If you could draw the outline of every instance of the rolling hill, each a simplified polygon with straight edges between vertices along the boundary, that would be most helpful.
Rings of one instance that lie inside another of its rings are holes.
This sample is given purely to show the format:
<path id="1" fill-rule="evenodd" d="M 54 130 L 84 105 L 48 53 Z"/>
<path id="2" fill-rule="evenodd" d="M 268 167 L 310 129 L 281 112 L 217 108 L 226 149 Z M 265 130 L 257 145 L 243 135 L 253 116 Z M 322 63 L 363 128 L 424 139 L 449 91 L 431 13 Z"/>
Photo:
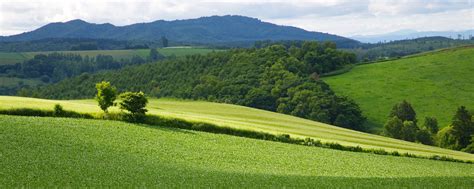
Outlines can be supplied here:
<path id="1" fill-rule="evenodd" d="M 261 131 L 276 134 L 289 134 L 293 137 L 309 137 L 327 142 L 336 142 L 345 145 L 374 149 L 384 149 L 388 151 L 397 151 L 403 153 L 407 152 L 418 155 L 427 156 L 437 155 L 444 156 L 448 156 L 459 159 L 468 160 L 474 160 L 474 155 L 462 152 L 398 140 L 381 136 L 355 131 L 296 117 L 262 110 L 235 105 L 215 103 L 199 101 L 186 101 L 166 99 L 152 99 L 147 107 L 150 114 L 182 119 L 190 121 L 204 122 L 222 126 L 257 131 Z M 30 108 L 51 109 L 57 103 L 61 104 L 65 109 L 70 110 L 87 113 L 101 112 L 94 100 L 50 100 L 19 97 L 2 96 L 0 99 L 0 107 L 4 109 L 17 108 Z M 118 111 L 118 109 L 111 109 L 111 111 Z"/>
<path id="2" fill-rule="evenodd" d="M 474 109 L 474 46 L 463 47 L 448 49 L 419 54 L 397 60 L 371 64 L 359 65 L 353 68 L 350 72 L 322 79 L 329 84 L 333 90 L 339 94 L 346 95 L 355 100 L 360 106 L 362 110 L 367 117 L 370 124 L 380 129 L 384 124 L 393 105 L 405 99 L 412 104 L 417 113 L 418 120 L 423 121 L 425 116 L 432 116 L 437 117 L 440 127 L 444 127 L 448 125 L 457 108 L 462 105 L 472 110 Z"/>
<path id="3" fill-rule="evenodd" d="M 309 147 L 192 131 L 132 124 L 120 122 L 63 118 L 17 117 L 0 115 L 0 153 L 2 157 L 0 164 L 0 186 L 5 187 L 158 187 L 227 187 L 261 188 L 292 187 L 302 188 L 311 187 L 333 188 L 338 187 L 376 188 L 385 187 L 408 187 L 449 188 L 454 187 L 470 188 L 474 186 L 474 164 L 468 164 L 349 152 L 320 148 Z"/>
<path id="4" fill-rule="evenodd" d="M 128 40 L 138 40 L 155 41 L 160 40 L 162 36 L 166 36 L 170 41 L 181 42 L 207 44 L 212 44 L 238 42 L 248 42 L 252 45 L 254 41 L 263 40 L 305 40 L 334 41 L 340 45 L 358 44 L 359 42 L 351 39 L 335 35 L 324 33 L 307 31 L 299 28 L 287 26 L 281 26 L 266 22 L 253 18 L 241 16 L 213 16 L 194 19 L 168 21 L 160 20 L 148 23 L 140 23 L 124 26 L 115 26 L 111 24 L 94 24 L 86 22 L 82 20 L 73 20 L 63 23 L 51 23 L 33 31 L 11 36 L 0 38 L 1 41 L 27 41 L 51 38 L 78 38 L 101 39 Z"/>

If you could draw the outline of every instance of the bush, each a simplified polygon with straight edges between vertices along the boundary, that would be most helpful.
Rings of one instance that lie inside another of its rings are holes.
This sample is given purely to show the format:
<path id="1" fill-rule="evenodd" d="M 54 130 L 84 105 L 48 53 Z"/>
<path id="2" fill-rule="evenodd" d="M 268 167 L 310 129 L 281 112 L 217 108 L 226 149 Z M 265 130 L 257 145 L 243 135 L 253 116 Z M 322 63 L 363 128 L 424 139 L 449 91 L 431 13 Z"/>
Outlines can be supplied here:
<path id="1" fill-rule="evenodd" d="M 126 92 L 119 95 L 122 100 L 120 103 L 120 109 L 126 110 L 130 112 L 131 113 L 129 118 L 133 121 L 136 122 L 140 122 L 144 121 L 144 119 L 145 113 L 149 110 L 145 109 L 145 108 L 148 101 L 143 92 Z"/>
<path id="2" fill-rule="evenodd" d="M 54 116 L 59 116 L 64 115 L 64 111 L 62 106 L 59 104 L 55 104 L 53 112 Z"/>

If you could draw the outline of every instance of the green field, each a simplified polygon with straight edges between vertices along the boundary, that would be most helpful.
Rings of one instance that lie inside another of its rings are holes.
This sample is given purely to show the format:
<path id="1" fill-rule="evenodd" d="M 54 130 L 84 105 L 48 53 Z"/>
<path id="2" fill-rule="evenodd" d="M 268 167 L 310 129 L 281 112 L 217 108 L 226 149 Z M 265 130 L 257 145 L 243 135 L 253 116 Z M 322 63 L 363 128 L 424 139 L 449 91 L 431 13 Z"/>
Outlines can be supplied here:
<path id="1" fill-rule="evenodd" d="M 38 54 L 47 54 L 55 52 L 66 53 L 80 54 L 81 56 L 85 56 L 94 57 L 100 54 L 103 55 L 110 55 L 114 57 L 114 59 L 120 60 L 121 59 L 129 59 L 134 56 L 139 56 L 145 59 L 149 54 L 149 49 L 136 49 L 131 50 L 100 50 L 78 51 L 59 51 L 37 52 L 26 52 L 10 53 L 0 52 L 0 65 L 5 64 L 12 64 L 21 62 L 32 58 Z M 219 51 L 214 49 L 195 47 L 177 47 L 175 48 L 159 48 L 157 51 L 165 56 L 173 56 L 173 55 L 178 57 L 195 54 L 205 54 L 214 51 Z"/>
<path id="2" fill-rule="evenodd" d="M 178 118 L 193 121 L 205 122 L 223 126 L 258 131 L 262 131 L 275 134 L 289 134 L 293 137 L 310 137 L 327 142 L 336 142 L 343 145 L 358 146 L 373 149 L 384 149 L 388 151 L 397 151 L 402 153 L 406 152 L 424 156 L 441 155 L 466 160 L 474 160 L 474 155 L 462 152 L 439 148 L 385 137 L 351 130 L 333 126 L 313 121 L 282 114 L 257 109 L 234 105 L 197 101 L 184 101 L 168 99 L 150 99 L 150 103 L 148 104 L 149 114 L 159 115 L 167 117 Z M 18 97 L 0 96 L 0 108 L 6 109 L 15 108 L 30 108 L 51 109 L 57 103 L 61 104 L 66 110 L 72 110 L 87 113 L 96 113 L 101 111 L 94 100 L 73 100 L 69 101 L 51 100 Z M 110 111 L 118 111 L 115 107 Z"/>
<path id="3" fill-rule="evenodd" d="M 0 188 L 23 187 L 149 187 L 208 187 L 271 188 L 296 187 L 301 188 L 328 187 L 383 188 L 390 187 L 397 188 L 416 187 L 433 188 L 474 187 L 474 164 L 468 164 L 350 152 L 265 141 L 223 135 L 124 123 L 124 122 L 62 118 L 20 117 L 0 115 Z"/>
<path id="4" fill-rule="evenodd" d="M 474 110 L 474 47 L 467 47 L 444 50 L 391 61 L 356 66 L 350 72 L 335 76 L 324 78 L 324 79 L 336 93 L 348 96 L 357 102 L 368 119 L 369 124 L 376 127 L 380 130 L 387 119 L 389 113 L 393 105 L 400 102 L 405 99 L 412 104 L 416 111 L 418 120 L 422 123 L 425 116 L 433 116 L 437 118 L 441 128 L 449 125 L 452 117 L 458 106 L 465 105 L 469 110 Z"/>

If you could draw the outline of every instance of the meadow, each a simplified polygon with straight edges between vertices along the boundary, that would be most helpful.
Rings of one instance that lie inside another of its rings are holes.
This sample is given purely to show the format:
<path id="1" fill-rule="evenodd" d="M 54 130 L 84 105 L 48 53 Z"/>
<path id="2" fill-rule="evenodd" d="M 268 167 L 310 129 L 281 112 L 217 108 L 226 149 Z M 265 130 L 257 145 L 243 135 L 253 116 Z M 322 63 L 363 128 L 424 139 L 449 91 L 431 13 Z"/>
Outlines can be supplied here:
<path id="1" fill-rule="evenodd" d="M 402 153 L 409 153 L 424 156 L 431 156 L 435 155 L 444 156 L 465 160 L 474 160 L 474 155 L 458 151 L 451 150 L 404 141 L 385 137 L 342 128 L 322 123 L 287 115 L 241 106 L 200 101 L 191 101 L 168 99 L 150 99 L 147 109 L 149 110 L 148 114 L 166 117 L 183 119 L 189 121 L 210 123 L 215 125 L 235 128 L 256 131 L 260 131 L 275 134 L 288 134 L 292 137 L 304 138 L 308 137 L 326 142 L 336 142 L 343 145 L 352 146 L 358 146 L 369 149 L 383 149 L 390 152 L 395 151 Z M 23 108 L 34 108 L 38 109 L 51 110 L 55 104 L 60 104 L 67 110 L 71 110 L 84 113 L 99 113 L 101 111 L 94 100 L 50 100 L 30 98 L 5 96 L 0 96 L 0 109 Z M 109 111 L 114 112 L 120 111 L 116 108 L 113 108 Z"/>
<path id="2" fill-rule="evenodd" d="M 131 49 L 129 50 L 98 50 L 76 51 L 56 51 L 34 52 L 11 52 L 13 53 L 5 52 L 0 52 L 0 65 L 5 64 L 12 64 L 19 63 L 26 60 L 33 58 L 36 54 L 47 54 L 55 52 L 64 53 L 80 54 L 81 56 L 85 56 L 94 57 L 100 54 L 103 55 L 109 55 L 113 56 L 115 60 L 125 59 L 129 59 L 135 56 L 139 56 L 145 59 L 149 54 L 149 49 Z M 214 51 L 220 51 L 218 50 L 201 47 L 174 47 L 172 48 L 159 48 L 158 52 L 167 57 L 172 56 L 180 57 L 188 55 L 197 54 L 205 54 Z"/>
<path id="3" fill-rule="evenodd" d="M 350 152 L 264 141 L 232 136 L 150 126 L 111 121 L 61 118 L 20 117 L 0 115 L 0 152 L 2 159 L 0 163 L 0 187 L 118 187 L 197 187 L 201 188 L 216 187 L 256 187 L 262 188 L 287 187 L 349 187 L 364 188 L 391 187 L 395 188 L 406 187 L 444 188 L 472 188 L 474 184 L 474 164 L 455 163 L 413 158 L 409 158 Z"/>
<path id="4" fill-rule="evenodd" d="M 387 119 L 392 106 L 404 100 L 410 102 L 416 111 L 419 122 L 422 123 L 425 116 L 431 116 L 437 118 L 440 127 L 444 127 L 450 124 L 450 122 L 457 108 L 462 105 L 474 111 L 474 46 L 467 47 L 455 48 L 420 54 L 396 60 L 355 66 L 352 70 L 344 74 L 323 78 L 337 94 L 345 95 L 355 100 L 360 106 L 364 114 L 368 119 L 368 124 L 380 132 Z"/>

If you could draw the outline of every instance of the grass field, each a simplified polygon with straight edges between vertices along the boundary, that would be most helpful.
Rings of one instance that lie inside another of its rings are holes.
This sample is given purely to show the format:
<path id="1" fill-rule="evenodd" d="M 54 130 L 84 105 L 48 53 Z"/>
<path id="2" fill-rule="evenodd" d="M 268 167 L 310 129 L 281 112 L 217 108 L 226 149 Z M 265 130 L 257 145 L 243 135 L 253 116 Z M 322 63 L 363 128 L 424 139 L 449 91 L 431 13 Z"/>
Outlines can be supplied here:
<path id="1" fill-rule="evenodd" d="M 256 140 L 232 136 L 130 124 L 121 122 L 63 118 L 18 117 L 0 115 L 0 188 L 23 187 L 193 187 L 206 188 L 210 187 L 267 188 L 316 188 L 340 187 L 347 188 L 385 188 L 389 187 L 398 188 L 474 188 L 474 164 L 468 164 L 350 152 Z"/>
<path id="2" fill-rule="evenodd" d="M 450 124 L 450 122 L 458 106 L 463 105 L 474 111 L 474 47 L 467 47 L 444 50 L 391 61 L 356 66 L 350 72 L 335 76 L 324 78 L 325 81 L 339 94 L 348 96 L 357 102 L 368 119 L 369 124 L 380 129 L 384 124 L 393 105 L 405 99 L 411 103 L 416 110 L 418 120 L 422 123 L 425 116 L 432 116 L 437 117 L 440 127 L 444 127 Z"/>
<path id="3" fill-rule="evenodd" d="M 205 122 L 223 126 L 258 131 L 262 131 L 275 134 L 289 134 L 293 137 L 310 137 L 327 142 L 336 142 L 344 145 L 357 146 L 374 149 L 384 149 L 388 151 L 397 151 L 402 153 L 406 152 L 419 155 L 428 156 L 436 155 L 445 156 L 466 160 L 474 160 L 474 155 L 472 154 L 413 143 L 380 136 L 355 131 L 329 125 L 292 116 L 235 105 L 196 101 L 184 101 L 168 99 L 151 99 L 147 107 L 150 111 L 147 113 L 168 117 L 179 118 L 191 121 Z M 70 110 L 93 113 L 101 111 L 94 100 L 75 100 L 69 101 L 49 100 L 18 97 L 0 96 L 0 108 L 8 109 L 13 108 L 30 108 L 51 109 L 57 103 L 61 104 L 66 110 Z M 115 108 L 110 111 L 119 111 Z"/>
<path id="4" fill-rule="evenodd" d="M 103 55 L 110 55 L 114 57 L 114 59 L 120 60 L 121 59 L 129 59 L 134 56 L 139 56 L 145 59 L 149 54 L 149 49 L 134 49 L 130 50 L 101 50 L 79 51 L 55 51 L 62 53 L 68 53 L 79 54 L 83 56 L 95 57 L 100 54 Z M 219 51 L 214 49 L 202 48 L 197 47 L 195 48 L 184 47 L 180 48 L 161 48 L 157 51 L 165 56 L 173 56 L 173 55 L 178 57 L 195 54 L 205 54 L 214 51 Z M 54 51 L 49 52 L 26 52 L 10 53 L 0 52 L 0 65 L 5 64 L 12 64 L 21 62 L 32 58 L 38 54 L 44 54 L 53 53 Z"/>

